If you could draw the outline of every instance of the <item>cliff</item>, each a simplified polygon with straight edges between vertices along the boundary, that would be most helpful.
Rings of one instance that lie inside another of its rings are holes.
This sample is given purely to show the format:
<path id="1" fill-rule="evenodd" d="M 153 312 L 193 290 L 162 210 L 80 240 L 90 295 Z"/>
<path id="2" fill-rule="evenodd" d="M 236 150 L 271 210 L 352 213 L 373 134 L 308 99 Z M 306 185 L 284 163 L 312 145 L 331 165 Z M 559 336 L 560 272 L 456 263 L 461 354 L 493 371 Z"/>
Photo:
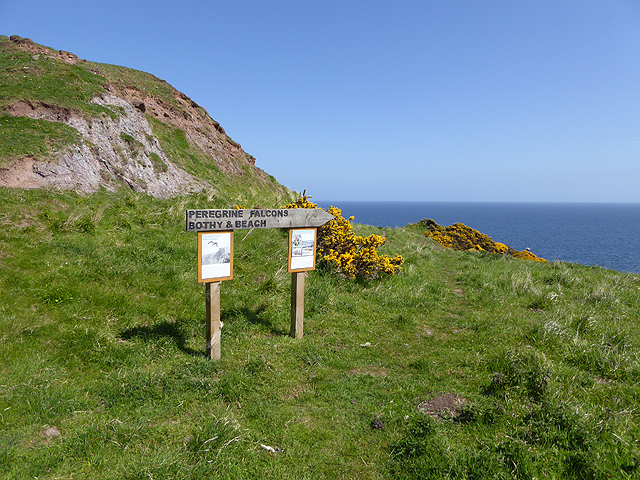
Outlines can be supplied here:
<path id="1" fill-rule="evenodd" d="M 121 187 L 163 198 L 204 190 L 214 196 L 226 196 L 228 190 L 245 189 L 273 197 L 289 199 L 291 192 L 255 165 L 255 158 L 244 151 L 202 107 L 167 83 L 150 74 L 122 67 L 85 61 L 69 52 L 51 49 L 24 38 L 0 36 L 0 186 L 20 188 L 57 187 L 92 192 L 102 187 L 112 191 Z"/>

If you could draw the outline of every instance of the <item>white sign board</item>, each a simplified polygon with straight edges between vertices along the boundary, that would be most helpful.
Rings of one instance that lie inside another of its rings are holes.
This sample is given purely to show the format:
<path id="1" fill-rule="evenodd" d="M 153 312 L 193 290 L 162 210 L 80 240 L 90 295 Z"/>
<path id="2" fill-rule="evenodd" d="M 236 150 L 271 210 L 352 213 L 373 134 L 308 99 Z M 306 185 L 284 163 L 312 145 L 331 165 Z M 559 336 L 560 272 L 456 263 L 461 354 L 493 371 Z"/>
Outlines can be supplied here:
<path id="1" fill-rule="evenodd" d="M 204 283 L 232 279 L 233 275 L 233 231 L 228 232 L 213 232 L 209 233 L 201 232 L 198 233 L 198 283 Z"/>
<path id="2" fill-rule="evenodd" d="M 288 271 L 291 273 L 311 270 L 315 269 L 317 228 L 308 228 L 304 229 L 289 229 L 289 260 Z"/>

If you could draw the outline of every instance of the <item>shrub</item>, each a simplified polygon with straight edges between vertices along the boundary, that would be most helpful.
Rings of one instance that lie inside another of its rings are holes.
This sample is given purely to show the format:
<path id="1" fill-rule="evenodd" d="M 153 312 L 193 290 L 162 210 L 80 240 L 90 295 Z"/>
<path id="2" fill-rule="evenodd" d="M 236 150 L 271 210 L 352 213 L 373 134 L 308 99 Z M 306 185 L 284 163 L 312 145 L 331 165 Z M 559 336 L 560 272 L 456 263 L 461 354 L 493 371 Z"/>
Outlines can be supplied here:
<path id="1" fill-rule="evenodd" d="M 327 211 L 335 218 L 318 229 L 318 253 L 322 260 L 327 264 L 335 267 L 339 272 L 352 278 L 365 279 L 372 279 L 387 275 L 391 276 L 399 272 L 404 259 L 401 255 L 390 256 L 378 254 L 377 249 L 385 243 L 385 239 L 381 236 L 373 234 L 366 237 L 362 237 L 355 234 L 349 221 L 354 218 L 345 219 L 338 208 L 332 206 Z M 310 197 L 303 194 L 297 202 L 285 206 L 284 208 L 299 208 L 318 209 L 318 205 L 309 201 Z"/>
<path id="2" fill-rule="evenodd" d="M 463 251 L 480 251 L 498 254 L 507 254 L 519 259 L 546 262 L 546 260 L 538 257 L 534 254 L 528 251 L 518 251 L 504 244 L 498 242 L 494 242 L 492 238 L 473 229 L 461 223 L 456 223 L 450 226 L 446 227 L 439 225 L 434 221 L 430 219 L 423 219 L 417 224 L 427 229 L 424 235 L 433 239 L 441 245 L 446 248 Z"/>

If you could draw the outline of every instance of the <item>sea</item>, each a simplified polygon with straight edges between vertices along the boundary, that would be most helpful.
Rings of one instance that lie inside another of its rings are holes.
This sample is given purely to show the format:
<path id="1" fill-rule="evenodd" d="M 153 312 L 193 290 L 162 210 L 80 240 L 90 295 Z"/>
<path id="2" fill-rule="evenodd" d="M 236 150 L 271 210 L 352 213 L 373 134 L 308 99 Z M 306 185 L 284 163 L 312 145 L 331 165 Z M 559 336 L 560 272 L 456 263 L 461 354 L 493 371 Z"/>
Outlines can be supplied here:
<path id="1" fill-rule="evenodd" d="M 530 249 L 533 253 L 550 261 L 561 261 L 601 267 L 629 273 L 640 274 L 640 204 L 612 203 L 534 203 L 450 202 L 318 201 L 318 205 L 326 210 L 331 205 L 341 209 L 343 217 L 355 216 L 353 223 L 395 228 L 418 222 L 425 217 L 445 226 L 460 222 L 491 237 L 494 241 L 503 243 L 518 250 Z"/>

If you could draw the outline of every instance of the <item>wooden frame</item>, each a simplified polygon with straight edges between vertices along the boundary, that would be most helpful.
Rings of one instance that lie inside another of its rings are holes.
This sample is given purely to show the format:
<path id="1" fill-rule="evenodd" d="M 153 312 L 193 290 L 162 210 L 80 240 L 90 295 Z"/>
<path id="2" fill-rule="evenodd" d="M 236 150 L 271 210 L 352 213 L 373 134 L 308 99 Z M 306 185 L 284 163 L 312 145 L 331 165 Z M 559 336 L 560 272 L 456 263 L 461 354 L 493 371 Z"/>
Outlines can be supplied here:
<path id="1" fill-rule="evenodd" d="M 297 228 L 293 229 L 289 229 L 289 242 L 288 273 L 301 272 L 315 270 L 316 258 L 317 232 L 317 228 Z"/>
<path id="2" fill-rule="evenodd" d="M 233 231 L 225 231 L 223 232 L 198 232 L 198 283 L 208 283 L 233 279 Z"/>

